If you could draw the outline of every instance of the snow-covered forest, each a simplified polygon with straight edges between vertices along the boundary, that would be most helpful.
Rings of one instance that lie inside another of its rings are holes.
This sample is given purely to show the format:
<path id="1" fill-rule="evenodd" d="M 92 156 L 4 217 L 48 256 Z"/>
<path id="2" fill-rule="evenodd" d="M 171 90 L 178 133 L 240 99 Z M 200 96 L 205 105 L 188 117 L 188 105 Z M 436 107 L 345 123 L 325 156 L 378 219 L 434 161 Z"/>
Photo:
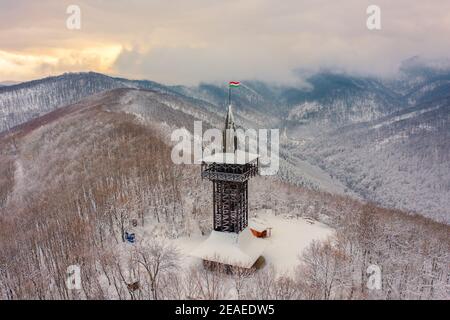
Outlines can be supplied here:
<path id="1" fill-rule="evenodd" d="M 386 206 L 415 212 L 445 223 L 450 223 L 450 129 L 450 100 L 428 103 L 428 108 L 408 111 L 398 115 L 387 117 L 373 123 L 352 126 L 334 133 L 323 135 L 294 150 L 295 154 L 318 165 L 349 188 L 366 199 L 370 199 Z"/>
<path id="2" fill-rule="evenodd" d="M 174 165 L 170 158 L 171 146 L 166 134 L 173 128 L 209 113 L 208 109 L 189 109 L 190 102 L 165 97 L 163 93 L 115 90 L 88 99 L 66 109 L 49 114 L 45 119 L 38 119 L 0 136 L 0 299 L 219 299 L 223 298 L 260 299 L 448 299 L 449 280 L 450 226 L 420 216 L 385 208 L 348 197 L 294 185 L 275 177 L 259 177 L 250 183 L 250 215 L 261 210 L 270 210 L 276 216 L 288 215 L 293 219 L 307 219 L 325 224 L 335 232 L 327 241 L 314 241 L 302 252 L 298 252 L 298 264 L 291 270 L 283 273 L 269 263 L 263 269 L 253 272 L 236 269 L 230 274 L 229 270 L 207 270 L 199 262 L 187 265 L 183 254 L 176 245 L 176 239 L 197 234 L 207 234 L 211 229 L 211 185 L 201 180 L 199 167 L 192 165 Z M 82 290 L 68 290 L 66 285 L 67 267 L 78 263 L 82 271 Z M 366 269 L 372 264 L 380 265 L 382 272 L 382 290 L 368 290 Z M 137 219 L 138 227 L 148 230 L 145 237 L 139 235 L 134 245 L 125 242 L 123 236 L 133 219 Z"/>
<path id="3" fill-rule="evenodd" d="M 405 62 L 397 75 L 388 79 L 347 75 L 343 73 L 319 72 L 308 77 L 306 87 L 273 84 L 256 81 L 243 81 L 243 86 L 232 95 L 238 125 L 244 128 L 279 128 L 281 133 L 280 164 L 279 176 L 283 181 L 303 187 L 345 195 L 374 202 L 382 206 L 420 214 L 438 221 L 448 222 L 450 168 L 449 151 L 449 97 L 450 73 L 448 69 L 432 67 L 416 58 Z M 66 74 L 0 88 L 0 132 L 16 126 L 27 126 L 29 120 L 38 119 L 45 122 L 49 112 L 77 102 L 115 89 L 129 92 L 119 102 L 112 99 L 111 103 L 116 109 L 171 126 L 190 128 L 194 120 L 202 120 L 206 126 L 220 126 L 228 89 L 221 85 L 204 83 L 197 86 L 169 86 L 146 80 L 134 81 L 90 72 Z"/>

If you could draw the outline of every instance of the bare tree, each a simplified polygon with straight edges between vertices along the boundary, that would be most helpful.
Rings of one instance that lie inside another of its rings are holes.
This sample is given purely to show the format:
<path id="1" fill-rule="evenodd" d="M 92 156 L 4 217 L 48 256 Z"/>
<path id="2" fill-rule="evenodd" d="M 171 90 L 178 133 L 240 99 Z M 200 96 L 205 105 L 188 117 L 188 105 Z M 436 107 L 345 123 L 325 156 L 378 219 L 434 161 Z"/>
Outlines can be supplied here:
<path id="1" fill-rule="evenodd" d="M 230 268 L 230 270 L 234 286 L 234 288 L 236 291 L 237 299 L 243 299 L 244 293 L 244 289 L 247 284 L 247 282 L 252 280 L 251 279 L 252 275 L 254 275 L 255 271 L 256 270 L 240 267 L 234 266 Z"/>
<path id="2" fill-rule="evenodd" d="M 351 277 L 346 262 L 346 257 L 344 253 L 333 245 L 330 241 L 322 242 L 314 241 L 301 257 L 301 264 L 297 271 L 297 280 L 302 288 L 307 289 L 305 298 L 310 299 L 324 299 L 326 300 L 336 298 L 342 295 L 342 291 L 348 287 L 347 283 Z"/>
<path id="3" fill-rule="evenodd" d="M 226 275 L 226 266 L 219 264 L 215 264 L 213 268 L 209 267 L 197 266 L 192 267 L 190 271 L 187 275 L 189 279 L 187 292 L 188 294 L 187 298 L 191 299 L 212 300 L 225 299 L 229 297 L 229 287 Z"/>
<path id="4" fill-rule="evenodd" d="M 136 246 L 134 252 L 134 261 L 140 264 L 147 272 L 149 279 L 151 291 L 151 296 L 156 301 L 159 297 L 159 281 L 161 276 L 166 273 L 173 271 L 178 268 L 179 254 L 176 248 L 164 241 L 157 239 L 147 239 Z"/>

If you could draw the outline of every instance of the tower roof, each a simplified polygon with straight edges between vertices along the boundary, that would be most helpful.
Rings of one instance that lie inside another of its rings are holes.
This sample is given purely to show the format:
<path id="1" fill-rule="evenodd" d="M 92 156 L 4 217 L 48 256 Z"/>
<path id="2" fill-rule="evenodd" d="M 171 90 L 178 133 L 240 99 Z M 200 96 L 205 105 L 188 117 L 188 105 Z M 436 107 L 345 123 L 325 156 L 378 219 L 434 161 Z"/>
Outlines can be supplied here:
<path id="1" fill-rule="evenodd" d="M 260 156 L 257 154 L 251 153 L 240 150 L 236 150 L 235 152 L 231 153 L 230 152 L 226 153 L 215 153 L 215 154 L 204 157 L 200 160 L 206 163 L 214 163 L 233 164 L 237 164 L 241 165 L 255 161 Z"/>
<path id="2" fill-rule="evenodd" d="M 234 116 L 232 111 L 232 107 L 231 103 L 228 107 L 228 109 L 225 121 L 225 126 L 223 132 L 223 149 L 222 153 L 217 153 L 207 156 L 205 156 L 200 160 L 205 163 L 237 164 L 241 165 L 255 161 L 260 155 L 244 151 L 242 150 L 238 150 L 238 147 L 235 122 L 234 121 Z"/>
<path id="3" fill-rule="evenodd" d="M 242 232 L 238 233 L 214 231 L 211 232 L 210 236 L 191 252 L 191 255 L 205 260 L 246 268 L 251 268 L 262 254 L 268 243 L 266 240 L 254 237 L 249 228 L 247 226 Z"/>

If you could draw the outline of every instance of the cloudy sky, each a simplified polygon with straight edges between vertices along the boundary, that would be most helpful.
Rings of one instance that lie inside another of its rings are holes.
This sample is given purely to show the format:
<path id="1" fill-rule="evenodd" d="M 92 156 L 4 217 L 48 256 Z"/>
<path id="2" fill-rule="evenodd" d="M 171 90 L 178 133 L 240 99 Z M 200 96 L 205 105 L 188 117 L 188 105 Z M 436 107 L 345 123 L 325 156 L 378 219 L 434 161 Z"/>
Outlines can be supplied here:
<path id="1" fill-rule="evenodd" d="M 72 71 L 95 71 L 137 79 L 148 79 L 171 84 L 195 84 L 201 81 L 215 82 L 228 80 L 257 79 L 279 82 L 294 81 L 298 70 L 307 72 L 323 68 L 363 74 L 388 75 L 395 71 L 401 61 L 415 55 L 433 58 L 450 58 L 450 0 L 413 1 L 409 0 L 282 0 L 154 0 L 39 0 L 0 0 L 0 81 L 21 81 Z M 368 31 L 366 9 L 371 3 L 381 7 L 381 30 Z M 81 8 L 81 30 L 70 30 L 66 27 L 67 7 L 73 3 Z"/>

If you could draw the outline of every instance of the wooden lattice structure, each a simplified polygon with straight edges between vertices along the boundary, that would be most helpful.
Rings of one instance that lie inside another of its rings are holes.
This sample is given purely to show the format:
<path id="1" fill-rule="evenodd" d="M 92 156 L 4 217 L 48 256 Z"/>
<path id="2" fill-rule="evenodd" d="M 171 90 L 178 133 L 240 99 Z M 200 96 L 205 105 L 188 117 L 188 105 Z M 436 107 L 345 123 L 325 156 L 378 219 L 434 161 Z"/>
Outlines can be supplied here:
<path id="1" fill-rule="evenodd" d="M 224 145 L 223 147 L 224 153 L 215 155 L 204 159 L 203 158 L 201 176 L 213 182 L 213 222 L 215 231 L 239 233 L 248 226 L 248 180 L 258 174 L 258 156 L 238 150 L 236 141 L 234 121 L 230 106 L 228 112 L 223 137 Z"/>
<path id="2" fill-rule="evenodd" d="M 207 178 L 213 182 L 213 216 L 214 230 L 225 232 L 234 232 L 238 233 L 248 226 L 248 180 L 258 173 L 258 160 L 256 159 L 249 163 L 244 164 L 204 163 L 202 165 L 202 178 Z"/>
<path id="3" fill-rule="evenodd" d="M 229 105 L 223 136 L 223 152 L 203 157 L 201 163 L 201 177 L 212 181 L 213 203 L 213 229 L 208 238 L 192 251 L 191 255 L 202 259 L 206 265 L 223 266 L 251 269 L 263 252 L 266 242 L 254 236 L 248 226 L 248 207 L 249 200 L 248 183 L 251 178 L 258 174 L 259 155 L 238 150 L 238 146 L 233 115 Z"/>

